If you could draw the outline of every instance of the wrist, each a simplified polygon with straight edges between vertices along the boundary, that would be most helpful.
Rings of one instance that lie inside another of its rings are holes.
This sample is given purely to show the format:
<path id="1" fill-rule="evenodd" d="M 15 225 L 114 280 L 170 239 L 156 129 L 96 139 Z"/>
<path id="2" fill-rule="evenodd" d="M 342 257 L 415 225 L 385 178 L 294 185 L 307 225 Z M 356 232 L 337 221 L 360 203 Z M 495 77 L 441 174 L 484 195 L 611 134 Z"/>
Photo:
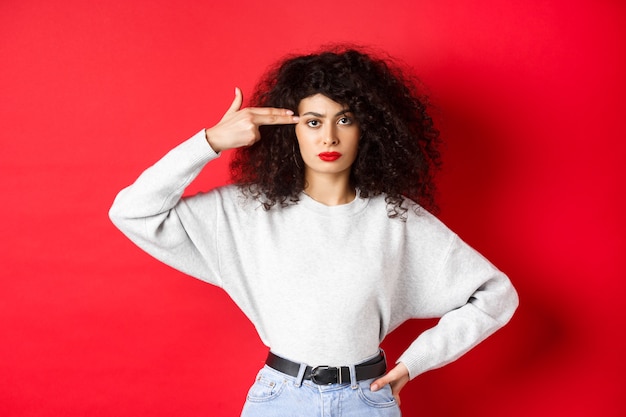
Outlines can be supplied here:
<path id="1" fill-rule="evenodd" d="M 204 131 L 205 134 L 205 138 L 208 144 L 213 150 L 216 154 L 221 152 L 223 150 L 220 148 L 211 141 L 211 138 L 210 133 L 208 128 L 205 128 Z"/>

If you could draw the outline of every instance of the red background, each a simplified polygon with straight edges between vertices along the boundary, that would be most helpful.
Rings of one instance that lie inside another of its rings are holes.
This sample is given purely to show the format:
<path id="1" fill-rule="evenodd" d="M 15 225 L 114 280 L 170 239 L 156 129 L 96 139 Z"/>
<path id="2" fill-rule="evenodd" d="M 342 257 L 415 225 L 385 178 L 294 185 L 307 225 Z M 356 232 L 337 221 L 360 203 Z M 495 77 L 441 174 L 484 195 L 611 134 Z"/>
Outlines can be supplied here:
<path id="1" fill-rule="evenodd" d="M 509 274 L 521 295 L 521 306 L 511 324 L 454 364 L 416 378 L 403 392 L 403 411 L 407 416 L 626 416 L 623 351 L 624 187 L 626 64 L 624 47 L 626 6 L 619 1 L 479 1 L 475 0 L 262 2 L 248 1 L 65 1 L 3 0 L 0 4 L 0 190 L 2 196 L 0 234 L 0 416 L 236 416 L 266 351 L 248 322 L 223 292 L 157 263 L 126 240 L 109 222 L 106 213 L 116 193 L 171 147 L 219 118 L 230 102 L 234 85 L 248 93 L 267 65 L 289 52 L 306 52 L 328 42 L 347 41 L 379 47 L 412 66 L 426 84 L 437 110 L 434 116 L 446 142 L 444 171 L 440 179 L 442 220 Z M 411 322 L 384 341 L 389 354 L 394 360 L 419 330 L 432 323 Z M 204 189 L 226 182 L 225 157 L 216 180 L 202 175 L 193 189 Z"/>

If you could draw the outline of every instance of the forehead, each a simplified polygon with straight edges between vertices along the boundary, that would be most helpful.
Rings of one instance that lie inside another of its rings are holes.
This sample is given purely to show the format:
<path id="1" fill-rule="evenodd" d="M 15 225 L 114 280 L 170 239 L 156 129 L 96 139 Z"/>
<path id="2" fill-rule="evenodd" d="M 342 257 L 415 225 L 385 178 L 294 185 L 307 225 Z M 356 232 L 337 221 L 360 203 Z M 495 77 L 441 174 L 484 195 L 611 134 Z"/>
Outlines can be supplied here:
<path id="1" fill-rule="evenodd" d="M 298 106 L 299 113 L 302 113 L 308 111 L 315 111 L 319 113 L 325 110 L 333 113 L 333 114 L 339 111 L 343 111 L 348 110 L 347 106 L 339 103 L 326 96 L 322 94 L 315 94 L 315 95 L 307 97 L 301 100 Z"/>

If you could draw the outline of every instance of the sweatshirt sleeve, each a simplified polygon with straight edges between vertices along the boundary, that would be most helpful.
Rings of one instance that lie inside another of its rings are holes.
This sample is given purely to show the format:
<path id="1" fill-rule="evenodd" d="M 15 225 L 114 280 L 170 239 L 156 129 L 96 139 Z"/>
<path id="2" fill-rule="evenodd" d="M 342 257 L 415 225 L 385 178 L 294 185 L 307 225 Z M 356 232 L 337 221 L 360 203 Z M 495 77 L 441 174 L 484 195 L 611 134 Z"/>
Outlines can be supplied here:
<path id="1" fill-rule="evenodd" d="M 500 271 L 481 255 L 455 235 L 452 235 L 449 247 L 438 275 L 428 290 L 431 300 L 440 300 L 441 312 L 438 324 L 422 333 L 401 356 L 397 361 L 406 364 L 411 379 L 429 370 L 436 369 L 456 360 L 507 323 L 511 318 L 519 303 L 517 292 L 506 275 Z"/>
<path id="2" fill-rule="evenodd" d="M 204 227 L 201 234 L 197 230 L 200 216 L 213 217 L 202 226 L 215 227 L 215 213 L 198 213 L 202 205 L 197 202 L 198 197 L 181 198 L 185 189 L 197 176 L 208 162 L 220 156 L 209 146 L 203 130 L 170 151 L 160 160 L 141 174 L 133 184 L 120 191 L 109 211 L 109 217 L 116 227 L 140 248 L 161 261 L 183 272 L 216 285 L 222 286 L 219 280 L 217 247 L 213 232 Z"/>

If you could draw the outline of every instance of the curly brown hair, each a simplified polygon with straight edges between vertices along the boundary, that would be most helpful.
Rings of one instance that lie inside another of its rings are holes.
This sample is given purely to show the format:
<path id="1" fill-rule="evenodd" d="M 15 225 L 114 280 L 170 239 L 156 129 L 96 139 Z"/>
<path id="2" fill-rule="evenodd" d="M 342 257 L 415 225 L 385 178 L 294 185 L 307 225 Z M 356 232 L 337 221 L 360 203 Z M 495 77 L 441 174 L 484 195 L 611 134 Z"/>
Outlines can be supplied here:
<path id="1" fill-rule="evenodd" d="M 409 78 L 390 58 L 380 59 L 354 48 L 336 48 L 313 54 L 289 57 L 270 69 L 260 81 L 251 101 L 253 106 L 285 108 L 297 112 L 301 100 L 319 93 L 348 107 L 358 122 L 361 132 L 357 157 L 351 168 L 351 182 L 362 198 L 385 194 L 389 217 L 403 217 L 407 210 L 402 204 L 406 196 L 428 210 L 436 211 L 434 173 L 440 166 L 439 133 L 427 111 L 427 102 L 424 96 L 418 94 L 416 80 Z M 260 201 L 267 211 L 277 204 L 284 206 L 297 203 L 305 187 L 304 166 L 299 149 L 294 125 L 260 126 L 261 139 L 252 146 L 238 149 L 233 156 L 230 167 L 233 180 L 249 195 Z"/>

